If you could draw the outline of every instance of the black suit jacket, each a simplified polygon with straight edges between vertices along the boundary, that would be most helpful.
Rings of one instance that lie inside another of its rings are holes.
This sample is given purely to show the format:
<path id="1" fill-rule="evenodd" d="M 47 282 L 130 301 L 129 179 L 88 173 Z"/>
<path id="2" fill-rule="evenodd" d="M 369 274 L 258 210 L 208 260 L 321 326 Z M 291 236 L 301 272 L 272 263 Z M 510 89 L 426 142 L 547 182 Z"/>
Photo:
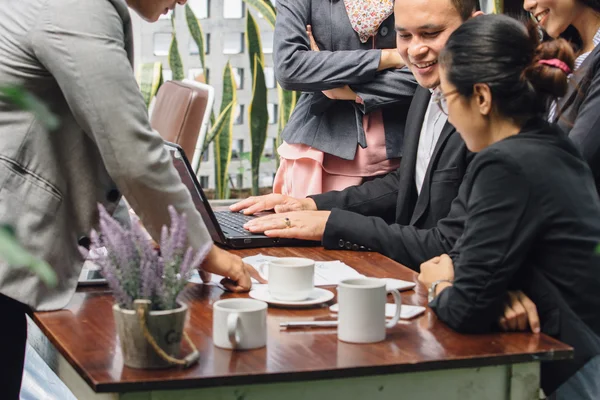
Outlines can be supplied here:
<path id="1" fill-rule="evenodd" d="M 596 47 L 572 76 L 567 94 L 560 100 L 557 109 L 561 111 L 556 116 L 555 120 L 579 148 L 590 167 L 594 176 L 596 187 L 600 189 L 600 45 Z"/>
<path id="2" fill-rule="evenodd" d="M 375 250 L 417 271 L 422 262 L 450 250 L 463 231 L 464 205 L 460 201 L 452 204 L 457 195 L 472 154 L 468 152 L 463 140 L 451 124 L 446 123 L 440 135 L 427 170 L 421 192 L 418 196 L 415 181 L 415 170 L 419 138 L 425 114 L 431 95 L 430 91 L 419 86 L 411 103 L 405 134 L 404 156 L 399 169 L 381 178 L 339 191 L 334 191 L 312 196 L 319 210 L 332 210 L 323 237 L 323 245 L 327 248 L 358 250 Z"/>
<path id="3" fill-rule="evenodd" d="M 549 394 L 591 358 L 600 353 L 600 265 L 595 249 L 600 240 L 600 202 L 590 170 L 573 144 L 560 129 L 540 119 L 536 119 L 527 124 L 519 134 L 496 143 L 477 154 L 470 166 L 468 176 L 464 182 L 467 216 L 464 232 L 451 254 L 454 261 L 455 277 L 453 286 L 445 289 L 429 304 L 440 319 L 457 331 L 469 333 L 484 333 L 494 329 L 502 309 L 508 288 L 523 290 L 538 307 L 542 331 L 574 347 L 575 359 L 563 362 L 542 364 L 542 387 Z"/>

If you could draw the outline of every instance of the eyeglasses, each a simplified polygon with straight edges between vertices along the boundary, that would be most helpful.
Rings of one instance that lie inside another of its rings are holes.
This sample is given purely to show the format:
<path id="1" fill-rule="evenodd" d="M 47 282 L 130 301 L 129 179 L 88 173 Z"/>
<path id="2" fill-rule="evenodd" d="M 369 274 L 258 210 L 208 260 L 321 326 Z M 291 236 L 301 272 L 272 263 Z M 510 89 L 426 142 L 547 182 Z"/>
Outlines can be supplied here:
<path id="1" fill-rule="evenodd" d="M 458 90 L 453 90 L 449 92 L 445 93 L 438 89 L 439 90 L 434 91 L 433 95 L 432 96 L 432 101 L 436 103 L 442 112 L 446 115 L 448 115 L 448 110 L 447 97 L 453 94 L 459 93 L 458 92 Z"/>

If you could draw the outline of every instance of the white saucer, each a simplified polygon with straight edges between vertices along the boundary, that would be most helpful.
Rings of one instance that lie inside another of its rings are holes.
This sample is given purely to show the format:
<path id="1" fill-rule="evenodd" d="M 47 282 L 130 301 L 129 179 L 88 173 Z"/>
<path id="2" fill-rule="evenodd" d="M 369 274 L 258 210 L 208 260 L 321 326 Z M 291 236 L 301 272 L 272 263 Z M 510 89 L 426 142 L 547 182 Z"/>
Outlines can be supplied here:
<path id="1" fill-rule="evenodd" d="M 316 287 L 307 299 L 300 301 L 291 301 L 275 299 L 271 297 L 268 290 L 268 286 L 264 286 L 250 291 L 249 296 L 255 299 L 264 301 L 272 305 L 283 306 L 293 308 L 301 308 L 321 304 L 333 299 L 334 295 L 331 291 Z"/>

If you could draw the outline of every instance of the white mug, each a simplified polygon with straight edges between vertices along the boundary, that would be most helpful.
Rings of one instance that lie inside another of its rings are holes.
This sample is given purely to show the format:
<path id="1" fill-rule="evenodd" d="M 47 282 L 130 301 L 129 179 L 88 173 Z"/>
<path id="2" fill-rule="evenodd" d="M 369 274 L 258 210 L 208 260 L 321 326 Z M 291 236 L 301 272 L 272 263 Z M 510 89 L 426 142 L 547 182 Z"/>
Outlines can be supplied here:
<path id="1" fill-rule="evenodd" d="M 213 341 L 216 347 L 228 349 L 237 349 L 242 350 L 259 348 L 266 346 L 267 332 L 267 326 L 266 322 L 267 312 L 267 303 L 255 299 L 236 298 L 220 300 L 213 304 Z"/>
<path id="2" fill-rule="evenodd" d="M 370 278 L 354 278 L 341 281 L 337 289 L 339 309 L 338 314 L 338 339 L 345 342 L 356 343 L 372 343 L 384 340 L 386 335 L 386 328 L 390 328 L 396 325 L 400 319 L 401 303 L 401 296 L 397 290 L 386 290 L 386 282 L 380 279 Z M 385 308 L 388 293 L 392 294 L 397 307 L 394 317 L 386 323 Z"/>
<path id="3" fill-rule="evenodd" d="M 307 299 L 314 289 L 314 279 L 315 261 L 306 258 L 284 257 L 270 261 L 268 265 L 268 288 L 270 296 L 277 300 L 292 301 L 301 301 Z"/>

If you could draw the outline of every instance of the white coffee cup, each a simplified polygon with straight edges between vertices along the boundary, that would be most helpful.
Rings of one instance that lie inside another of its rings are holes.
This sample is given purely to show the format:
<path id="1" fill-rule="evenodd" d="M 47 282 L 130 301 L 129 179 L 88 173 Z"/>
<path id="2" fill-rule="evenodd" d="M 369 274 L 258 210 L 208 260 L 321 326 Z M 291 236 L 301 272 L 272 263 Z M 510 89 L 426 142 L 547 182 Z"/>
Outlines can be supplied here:
<path id="1" fill-rule="evenodd" d="M 386 282 L 380 279 L 372 278 L 354 278 L 341 281 L 337 289 L 339 307 L 338 316 L 338 339 L 345 342 L 356 343 L 372 343 L 384 340 L 386 335 L 386 328 L 390 328 L 396 325 L 400 319 L 401 303 L 401 296 L 397 290 L 386 290 Z M 392 294 L 397 307 L 394 317 L 386 323 L 385 308 L 388 293 Z"/>
<path id="2" fill-rule="evenodd" d="M 268 288 L 270 296 L 277 300 L 290 301 L 301 301 L 307 299 L 314 289 L 314 277 L 315 261 L 306 258 L 284 257 L 273 260 L 268 262 Z"/>
<path id="3" fill-rule="evenodd" d="M 236 298 L 220 300 L 213 304 L 213 341 L 216 347 L 228 349 L 238 349 L 240 350 L 260 348 L 266 346 L 267 332 L 267 327 L 266 320 L 268 303 L 254 299 Z"/>

